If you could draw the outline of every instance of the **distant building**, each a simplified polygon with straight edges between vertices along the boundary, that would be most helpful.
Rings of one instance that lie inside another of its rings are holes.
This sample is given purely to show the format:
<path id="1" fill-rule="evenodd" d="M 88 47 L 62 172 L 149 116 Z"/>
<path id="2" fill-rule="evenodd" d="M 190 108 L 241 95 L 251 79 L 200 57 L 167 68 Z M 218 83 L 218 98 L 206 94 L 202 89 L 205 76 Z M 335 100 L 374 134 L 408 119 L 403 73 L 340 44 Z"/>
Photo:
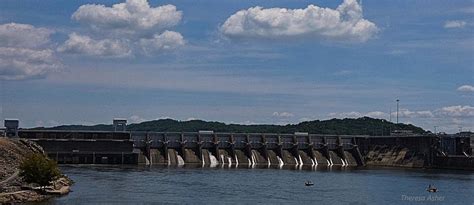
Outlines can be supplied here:
<path id="1" fill-rule="evenodd" d="M 4 120 L 5 132 L 5 136 L 8 137 L 12 138 L 14 137 L 18 137 L 19 120 L 17 119 L 6 119 Z"/>
<path id="2" fill-rule="evenodd" d="M 123 118 L 114 118 L 113 121 L 114 131 L 122 131 L 120 132 L 126 131 L 127 120 Z"/>
<path id="3" fill-rule="evenodd" d="M 390 135 L 393 136 L 410 136 L 414 135 L 413 131 L 411 130 L 396 130 L 392 131 Z"/>

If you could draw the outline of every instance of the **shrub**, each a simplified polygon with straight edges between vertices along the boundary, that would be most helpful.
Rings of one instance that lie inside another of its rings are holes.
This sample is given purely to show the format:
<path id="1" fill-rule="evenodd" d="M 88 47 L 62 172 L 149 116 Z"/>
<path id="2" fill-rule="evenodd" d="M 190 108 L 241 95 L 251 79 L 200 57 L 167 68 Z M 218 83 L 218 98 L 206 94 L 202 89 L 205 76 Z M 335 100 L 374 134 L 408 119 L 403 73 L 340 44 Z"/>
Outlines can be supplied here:
<path id="1" fill-rule="evenodd" d="M 41 186 L 45 186 L 50 185 L 50 182 L 56 179 L 60 175 L 60 171 L 55 161 L 51 160 L 42 154 L 36 153 L 35 154 L 31 154 L 26 157 L 22 162 L 20 166 L 20 174 L 27 183 L 35 183 Z"/>

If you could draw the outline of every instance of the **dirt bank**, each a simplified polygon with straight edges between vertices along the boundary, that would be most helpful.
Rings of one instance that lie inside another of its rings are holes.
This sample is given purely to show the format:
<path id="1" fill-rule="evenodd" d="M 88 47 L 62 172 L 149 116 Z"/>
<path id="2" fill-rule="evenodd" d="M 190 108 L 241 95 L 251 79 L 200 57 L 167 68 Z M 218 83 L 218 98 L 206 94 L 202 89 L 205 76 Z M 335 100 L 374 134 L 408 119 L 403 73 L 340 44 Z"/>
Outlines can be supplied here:
<path id="1" fill-rule="evenodd" d="M 19 168 L 20 164 L 27 155 L 34 153 L 40 153 L 44 154 L 43 150 L 40 146 L 33 142 L 22 139 L 11 139 L 0 137 L 0 204 L 24 202 L 39 201 L 49 198 L 55 195 L 61 195 L 69 193 L 69 187 L 73 182 L 64 176 L 51 183 L 53 185 L 40 189 L 37 185 L 26 183 L 19 175 Z"/>

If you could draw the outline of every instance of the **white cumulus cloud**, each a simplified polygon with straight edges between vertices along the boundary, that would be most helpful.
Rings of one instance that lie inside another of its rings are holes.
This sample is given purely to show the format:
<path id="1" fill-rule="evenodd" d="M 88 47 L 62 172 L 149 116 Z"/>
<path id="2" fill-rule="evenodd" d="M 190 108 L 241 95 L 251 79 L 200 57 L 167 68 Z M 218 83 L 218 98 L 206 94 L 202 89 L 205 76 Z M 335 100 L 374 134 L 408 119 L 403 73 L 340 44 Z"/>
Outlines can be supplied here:
<path id="1" fill-rule="evenodd" d="M 15 47 L 32 48 L 36 48 L 47 44 L 50 40 L 50 36 L 53 32 L 52 30 L 44 28 L 37 28 L 28 24 L 8 23 L 6 24 L 0 25 L 0 45 L 6 47 Z"/>
<path id="2" fill-rule="evenodd" d="M 453 28 L 461 28 L 465 27 L 467 23 L 465 22 L 467 21 L 456 20 L 452 20 L 454 21 L 446 21 L 444 25 L 444 28 L 452 29 Z"/>
<path id="3" fill-rule="evenodd" d="M 378 118 L 376 119 L 384 118 L 388 116 L 389 115 L 385 113 L 380 111 L 372 111 L 374 112 L 369 112 L 364 115 L 365 116 L 373 118 Z"/>
<path id="4" fill-rule="evenodd" d="M 463 85 L 457 88 L 458 91 L 467 92 L 474 92 L 474 86 L 470 85 Z"/>
<path id="5" fill-rule="evenodd" d="M 132 34 L 136 34 L 141 32 L 158 31 L 175 26 L 181 21 L 182 16 L 182 12 L 177 10 L 177 8 L 173 5 L 166 5 L 152 8 L 146 0 L 128 0 L 124 3 L 115 4 L 111 7 L 107 7 L 103 5 L 91 4 L 82 5 L 76 10 L 72 16 L 72 19 L 98 30 L 105 30 L 110 32 L 114 32 Z"/>
<path id="6" fill-rule="evenodd" d="M 140 39 L 139 43 L 143 51 L 148 55 L 155 52 L 166 50 L 174 49 L 185 44 L 184 38 L 183 37 L 180 33 L 172 31 L 166 31 L 161 34 L 160 35 L 156 34 L 152 37 L 154 38 L 146 39 L 144 38 Z"/>
<path id="7" fill-rule="evenodd" d="M 455 106 L 448 106 L 437 110 L 437 112 L 440 116 L 449 117 L 474 117 L 474 107 L 468 105 L 464 106 L 459 105 Z"/>
<path id="8" fill-rule="evenodd" d="M 329 113 L 328 116 L 332 118 L 358 118 L 366 116 L 368 117 L 375 118 L 379 118 L 377 119 L 383 118 L 388 116 L 389 115 L 385 113 L 380 111 L 374 111 L 366 113 L 364 113 L 352 111 L 353 112 L 343 112 L 339 113 L 333 112 L 334 113 Z"/>
<path id="9" fill-rule="evenodd" d="M 148 120 L 145 120 L 147 119 L 141 117 L 137 115 L 133 115 L 129 117 L 130 122 L 133 123 L 140 123 Z"/>
<path id="10" fill-rule="evenodd" d="M 275 112 L 271 115 L 275 117 L 286 118 L 293 117 L 294 115 L 293 113 L 287 112 Z"/>
<path id="11" fill-rule="evenodd" d="M 335 9 L 327 8 L 322 8 L 315 5 L 310 5 L 303 9 L 271 8 L 265 9 L 261 7 L 255 7 L 239 11 L 229 17 L 219 29 L 225 36 L 232 38 L 281 38 L 302 37 L 318 39 L 326 39 L 342 41 L 364 42 L 375 36 L 379 29 L 374 23 L 363 18 L 361 5 L 355 0 L 344 0 L 344 2 Z"/>
<path id="12" fill-rule="evenodd" d="M 99 40 L 95 40 L 88 36 L 85 36 L 74 33 L 71 33 L 68 40 L 58 47 L 58 51 L 66 53 L 78 54 L 82 54 L 90 56 L 111 57 L 123 57 L 130 56 L 131 52 L 126 43 L 121 42 L 118 40 L 105 39 Z"/>
<path id="13" fill-rule="evenodd" d="M 32 78 L 39 78 L 44 76 L 52 72 L 58 71 L 62 68 L 62 64 L 55 58 L 53 51 L 49 49 L 39 50 L 24 48 L 0 47 L 0 78 L 4 80 L 20 80 Z"/>
<path id="14" fill-rule="evenodd" d="M 177 10 L 174 5 L 167 5 L 155 7 L 151 7 L 147 0 L 127 0 L 126 2 L 115 4 L 110 7 L 104 5 L 88 4 L 80 6 L 72 15 L 72 19 L 92 29 L 89 35 L 83 35 L 75 33 L 70 34 L 68 39 L 64 44 L 59 47 L 58 51 L 65 53 L 80 55 L 102 57 L 120 57 L 135 56 L 141 54 L 149 55 L 177 48 L 185 44 L 183 36 L 178 32 L 166 30 L 177 25 L 182 20 L 182 12 Z"/>
<path id="15" fill-rule="evenodd" d="M 400 109 L 398 114 L 400 118 L 430 118 L 434 117 L 434 114 L 430 111 L 411 111 L 407 109 Z M 392 114 L 393 116 L 397 116 L 395 115 L 398 113 L 394 112 Z"/>
<path id="16" fill-rule="evenodd" d="M 40 78 L 45 76 L 50 73 L 59 71 L 62 67 L 61 62 L 57 59 L 53 50 L 49 46 L 50 36 L 54 31 L 44 28 L 38 28 L 28 24 L 8 23 L 0 25 L 0 79 L 7 80 L 21 80 L 33 78 Z"/>

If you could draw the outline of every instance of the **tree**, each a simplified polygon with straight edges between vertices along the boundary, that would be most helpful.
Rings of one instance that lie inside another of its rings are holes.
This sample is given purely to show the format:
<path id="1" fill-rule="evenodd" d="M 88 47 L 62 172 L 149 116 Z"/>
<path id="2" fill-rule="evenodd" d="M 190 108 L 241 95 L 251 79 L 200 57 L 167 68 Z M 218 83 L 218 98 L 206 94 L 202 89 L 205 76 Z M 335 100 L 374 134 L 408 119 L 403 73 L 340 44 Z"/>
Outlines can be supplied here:
<path id="1" fill-rule="evenodd" d="M 56 179 L 60 175 L 60 171 L 55 161 L 54 161 L 39 153 L 33 153 L 35 154 L 30 154 L 24 159 L 20 165 L 20 174 L 27 183 L 35 183 L 41 186 L 46 186 L 50 185 L 50 182 Z"/>

